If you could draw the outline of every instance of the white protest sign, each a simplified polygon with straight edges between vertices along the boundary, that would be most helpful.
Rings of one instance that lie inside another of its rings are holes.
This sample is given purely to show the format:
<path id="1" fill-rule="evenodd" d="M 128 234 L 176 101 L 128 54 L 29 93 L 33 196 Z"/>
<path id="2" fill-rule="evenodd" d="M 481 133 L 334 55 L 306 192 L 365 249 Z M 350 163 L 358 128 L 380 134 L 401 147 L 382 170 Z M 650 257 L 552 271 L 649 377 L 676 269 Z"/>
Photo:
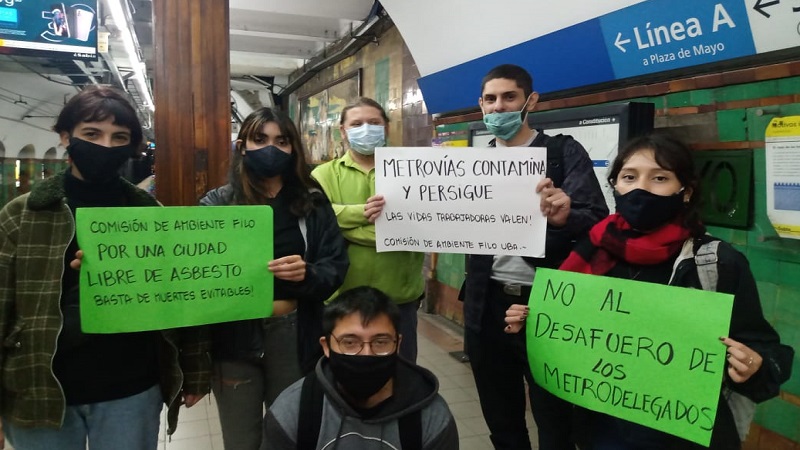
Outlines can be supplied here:
<path id="1" fill-rule="evenodd" d="M 377 148 L 375 159 L 376 193 L 384 196 L 385 204 L 381 215 L 375 222 L 377 251 L 407 251 L 504 255 L 544 257 L 546 220 L 539 210 L 540 196 L 535 192 L 536 184 L 545 177 L 546 149 L 534 147 L 492 148 L 449 148 L 445 147 L 395 148 Z"/>

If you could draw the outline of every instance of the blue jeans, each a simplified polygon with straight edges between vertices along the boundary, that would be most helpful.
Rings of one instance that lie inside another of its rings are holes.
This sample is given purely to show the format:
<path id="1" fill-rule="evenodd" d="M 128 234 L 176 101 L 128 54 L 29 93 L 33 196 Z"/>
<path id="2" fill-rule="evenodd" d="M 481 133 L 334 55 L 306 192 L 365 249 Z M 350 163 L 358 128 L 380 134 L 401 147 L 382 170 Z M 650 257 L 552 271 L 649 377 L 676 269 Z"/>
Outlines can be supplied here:
<path id="1" fill-rule="evenodd" d="M 286 315 L 265 319 L 264 338 L 264 357 L 257 361 L 215 361 L 212 388 L 218 407 L 224 447 L 227 450 L 259 450 L 262 441 L 264 412 L 284 389 L 302 377 L 297 352 L 297 339 L 296 312 Z"/>
<path id="2" fill-rule="evenodd" d="M 126 398 L 91 404 L 67 406 L 63 426 L 59 429 L 18 427 L 7 421 L 3 421 L 3 430 L 9 443 L 17 450 L 113 450 L 157 450 L 162 402 L 161 388 L 157 385 L 141 393 Z"/>

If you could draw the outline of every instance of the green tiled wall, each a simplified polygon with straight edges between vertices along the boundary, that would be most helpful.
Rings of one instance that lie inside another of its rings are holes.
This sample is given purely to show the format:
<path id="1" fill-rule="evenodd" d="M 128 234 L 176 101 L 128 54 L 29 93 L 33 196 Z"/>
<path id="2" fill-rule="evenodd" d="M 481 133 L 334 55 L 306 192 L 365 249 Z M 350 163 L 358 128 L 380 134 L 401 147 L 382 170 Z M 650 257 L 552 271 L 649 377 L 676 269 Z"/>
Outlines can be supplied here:
<path id="1" fill-rule="evenodd" d="M 715 227 L 710 227 L 709 232 L 732 243 L 747 256 L 758 286 L 765 317 L 773 324 L 781 336 L 782 341 L 793 346 L 800 354 L 800 240 L 779 238 L 770 224 L 766 211 L 765 150 L 761 148 L 753 150 L 754 166 L 754 208 L 753 226 L 747 230 L 738 230 Z M 763 141 L 765 130 L 769 121 L 775 116 L 800 115 L 800 104 L 783 105 L 718 111 L 717 116 L 718 133 L 722 142 L 753 141 Z M 767 81 L 713 89 L 713 99 L 708 98 L 709 90 L 698 96 L 689 95 L 693 106 L 702 104 L 744 100 L 800 93 L 800 76 L 786 79 Z M 756 418 L 757 423 L 796 442 L 800 442 L 800 407 L 781 398 L 777 398 L 758 406 Z M 800 397 L 800 356 L 795 355 L 792 378 L 781 387 L 784 392 Z M 676 96 L 670 102 L 681 102 L 687 96 Z"/>
<path id="2" fill-rule="evenodd" d="M 777 96 L 780 92 L 778 80 L 765 81 L 738 85 L 722 87 L 717 89 L 715 93 L 716 102 L 727 102 Z"/>
<path id="3" fill-rule="evenodd" d="M 767 428 L 780 434 L 796 442 L 800 442 L 800 412 L 799 408 L 779 399 L 773 399 L 759 405 L 756 411 L 755 422 L 763 425 L 768 424 Z"/>
<path id="4" fill-rule="evenodd" d="M 712 104 L 715 103 L 716 99 L 714 95 L 714 90 L 710 89 L 702 89 L 698 90 L 690 91 L 690 103 L 692 106 Z"/>
<path id="5" fill-rule="evenodd" d="M 724 142 L 733 141 L 740 141 L 747 140 L 746 114 L 746 110 L 742 109 L 724 110 L 717 112 L 717 116 L 719 139 Z"/>

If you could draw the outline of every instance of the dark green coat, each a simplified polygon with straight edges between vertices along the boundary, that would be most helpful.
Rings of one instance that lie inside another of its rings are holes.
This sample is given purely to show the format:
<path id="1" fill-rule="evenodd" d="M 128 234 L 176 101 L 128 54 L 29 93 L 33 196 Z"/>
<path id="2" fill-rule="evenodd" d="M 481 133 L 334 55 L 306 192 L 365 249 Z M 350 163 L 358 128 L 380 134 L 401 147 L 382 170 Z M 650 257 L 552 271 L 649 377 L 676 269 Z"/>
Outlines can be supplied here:
<path id="1" fill-rule="evenodd" d="M 0 418 L 19 426 L 61 428 L 66 405 L 64 393 L 51 368 L 57 342 L 63 323 L 60 302 L 65 253 L 75 233 L 74 218 L 66 202 L 63 173 L 35 184 L 32 191 L 13 200 L 0 211 L 0 338 Z M 195 394 L 208 392 L 210 368 L 207 346 L 196 328 L 163 330 L 159 347 L 160 383 L 165 403 L 175 410 L 180 405 L 180 390 Z M 145 192 L 125 181 L 125 194 L 131 206 L 158 206 L 157 202 Z M 177 420 L 177 414 L 170 414 L 169 432 L 174 432 Z"/>

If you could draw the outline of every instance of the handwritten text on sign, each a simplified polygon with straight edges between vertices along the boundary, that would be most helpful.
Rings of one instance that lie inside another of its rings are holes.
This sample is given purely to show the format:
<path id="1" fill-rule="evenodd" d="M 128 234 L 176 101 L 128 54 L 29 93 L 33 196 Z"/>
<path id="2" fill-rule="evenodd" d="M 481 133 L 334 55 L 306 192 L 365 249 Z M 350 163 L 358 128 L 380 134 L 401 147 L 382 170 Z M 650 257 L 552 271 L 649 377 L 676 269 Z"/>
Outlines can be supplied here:
<path id="1" fill-rule="evenodd" d="M 84 253 L 80 276 L 80 307 L 82 331 L 93 333 L 114 333 L 152 330 L 265 317 L 272 314 L 273 278 L 266 265 L 273 255 L 273 225 L 271 208 L 264 206 L 212 207 L 82 208 L 77 210 L 77 240 Z"/>
<path id="2" fill-rule="evenodd" d="M 530 313 L 526 323 L 529 361 L 536 382 L 552 393 L 572 403 L 637 423 L 708 446 L 715 418 L 725 364 L 726 347 L 717 339 L 728 334 L 734 296 L 727 294 L 539 268 L 536 273 L 529 303 Z"/>
<path id="3" fill-rule="evenodd" d="M 535 189 L 538 182 L 545 176 L 546 162 L 546 149 L 533 147 L 470 149 L 427 148 L 382 148 L 375 152 L 376 193 L 383 195 L 386 202 L 381 215 L 376 221 L 376 246 L 378 251 L 408 251 L 481 254 L 499 254 L 540 257 L 544 255 L 546 220 L 539 211 L 540 198 Z"/>

